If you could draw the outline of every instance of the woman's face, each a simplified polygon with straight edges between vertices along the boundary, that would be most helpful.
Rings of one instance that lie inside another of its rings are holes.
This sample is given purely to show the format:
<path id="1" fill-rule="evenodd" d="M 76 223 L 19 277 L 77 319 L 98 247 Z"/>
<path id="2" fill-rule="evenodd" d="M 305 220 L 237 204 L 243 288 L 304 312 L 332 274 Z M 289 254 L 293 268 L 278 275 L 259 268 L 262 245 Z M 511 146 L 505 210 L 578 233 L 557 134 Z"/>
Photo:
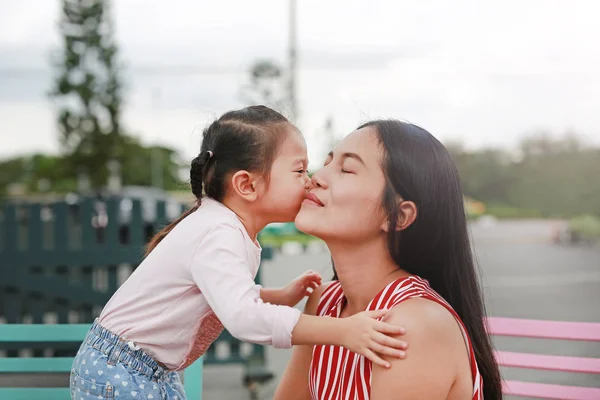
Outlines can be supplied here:
<path id="1" fill-rule="evenodd" d="M 376 133 L 372 128 L 366 127 L 350 134 L 329 154 L 324 167 L 314 174 L 312 178 L 313 187 L 308 199 L 304 201 L 295 221 L 297 227 L 302 231 L 325 240 L 330 238 L 352 242 L 369 240 L 384 233 L 382 229 L 386 224 L 386 218 L 382 206 L 382 196 L 386 182 L 382 167 L 382 150 Z"/>

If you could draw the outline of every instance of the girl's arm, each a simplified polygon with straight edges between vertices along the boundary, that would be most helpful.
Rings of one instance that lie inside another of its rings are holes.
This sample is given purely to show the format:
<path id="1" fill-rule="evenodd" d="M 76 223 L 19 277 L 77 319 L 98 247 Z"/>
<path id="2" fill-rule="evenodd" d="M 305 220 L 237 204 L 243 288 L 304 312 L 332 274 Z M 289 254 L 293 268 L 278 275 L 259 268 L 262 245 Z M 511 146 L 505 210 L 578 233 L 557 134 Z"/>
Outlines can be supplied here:
<path id="1" fill-rule="evenodd" d="M 283 294 L 281 289 L 270 289 L 260 288 L 260 297 L 263 302 L 272 304 L 277 305 L 283 305 L 285 301 Z"/>
<path id="2" fill-rule="evenodd" d="M 279 289 L 261 289 L 260 294 L 261 299 L 265 302 L 278 305 L 286 305 L 292 307 L 298 304 L 301 300 L 310 295 L 311 291 L 317 288 L 323 280 L 318 272 L 308 270 L 300 276 L 294 279 L 284 287 Z"/>
<path id="3" fill-rule="evenodd" d="M 282 348 L 288 348 L 295 344 L 327 344 L 343 346 L 366 357 L 383 366 L 389 364 L 373 352 L 395 356 L 400 356 L 398 348 L 402 348 L 406 343 L 386 335 L 402 333 L 403 329 L 373 319 L 384 315 L 385 311 L 361 313 L 351 317 L 341 319 L 302 315 L 299 309 L 265 303 L 260 298 L 260 286 L 256 285 L 248 267 L 243 233 L 233 225 L 222 224 L 215 227 L 204 236 L 191 261 L 190 271 L 193 279 L 216 315 L 231 334 L 239 340 Z"/>
<path id="4" fill-rule="evenodd" d="M 239 340 L 266 345 L 272 345 L 278 348 L 291 348 L 291 334 L 300 317 L 301 312 L 295 308 L 280 306 L 263 302 L 260 295 L 261 287 L 255 284 L 249 265 L 244 234 L 237 226 L 222 223 L 216 226 L 204 235 L 193 255 L 190 265 L 191 276 L 213 311 L 227 330 Z"/>
<path id="5" fill-rule="evenodd" d="M 292 333 L 292 345 L 313 345 L 317 344 L 342 346 L 354 352 L 365 356 L 374 363 L 387 369 L 392 365 L 379 355 L 386 355 L 396 358 L 403 358 L 405 354 L 403 350 L 407 347 L 406 342 L 387 335 L 399 335 L 404 334 L 404 328 L 376 320 L 385 316 L 389 310 L 379 310 L 377 311 L 362 312 L 346 318 L 339 318 L 323 317 L 303 314 L 300 318 Z"/>

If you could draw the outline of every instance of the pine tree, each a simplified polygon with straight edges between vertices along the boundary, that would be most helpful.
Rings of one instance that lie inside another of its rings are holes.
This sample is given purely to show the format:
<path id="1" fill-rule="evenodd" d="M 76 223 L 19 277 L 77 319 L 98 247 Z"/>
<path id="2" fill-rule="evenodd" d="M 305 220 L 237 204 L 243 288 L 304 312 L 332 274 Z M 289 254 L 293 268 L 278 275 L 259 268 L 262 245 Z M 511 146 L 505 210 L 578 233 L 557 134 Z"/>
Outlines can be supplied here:
<path id="1" fill-rule="evenodd" d="M 62 0 L 62 14 L 59 26 L 63 41 L 63 47 L 60 61 L 57 65 L 57 75 L 52 95 L 59 100 L 59 110 L 58 123 L 61 142 L 70 170 L 74 177 L 83 173 L 87 175 L 92 188 L 96 189 L 105 185 L 108 175 L 108 163 L 113 160 L 122 162 L 125 137 L 119 123 L 122 101 L 121 97 L 122 87 L 119 67 L 117 63 L 117 48 L 113 35 L 114 28 L 110 16 L 110 3 L 106 0 Z"/>

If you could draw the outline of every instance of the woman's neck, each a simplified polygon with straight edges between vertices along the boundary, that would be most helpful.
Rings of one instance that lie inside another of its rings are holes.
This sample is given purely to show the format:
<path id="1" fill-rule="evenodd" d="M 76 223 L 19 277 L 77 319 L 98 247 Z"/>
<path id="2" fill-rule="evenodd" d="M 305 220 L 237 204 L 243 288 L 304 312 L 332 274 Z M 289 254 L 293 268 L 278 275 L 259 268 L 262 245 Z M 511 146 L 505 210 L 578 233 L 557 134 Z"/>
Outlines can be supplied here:
<path id="1" fill-rule="evenodd" d="M 352 315 L 365 310 L 373 298 L 386 286 L 391 282 L 399 278 L 410 275 L 398 267 L 392 259 L 387 246 L 387 242 L 384 237 L 375 241 L 359 245 L 343 243 L 327 243 L 331 253 L 337 275 L 342 287 L 346 300 L 346 304 L 343 312 L 344 316 Z"/>

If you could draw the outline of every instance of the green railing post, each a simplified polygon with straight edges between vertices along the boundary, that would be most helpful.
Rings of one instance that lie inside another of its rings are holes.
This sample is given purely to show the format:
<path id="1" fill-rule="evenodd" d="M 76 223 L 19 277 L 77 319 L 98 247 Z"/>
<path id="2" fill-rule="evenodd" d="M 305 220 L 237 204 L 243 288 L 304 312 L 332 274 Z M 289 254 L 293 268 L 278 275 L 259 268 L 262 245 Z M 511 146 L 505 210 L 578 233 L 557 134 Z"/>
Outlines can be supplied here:
<path id="1" fill-rule="evenodd" d="M 135 268 L 142 259 L 144 244 L 152 232 L 160 229 L 169 222 L 166 202 L 158 201 L 155 205 L 155 214 L 149 221 L 146 205 L 138 198 L 132 200 L 129 218 L 122 218 L 121 196 L 105 200 L 85 197 L 74 203 L 59 202 L 51 204 L 39 203 L 5 203 L 0 206 L 0 314 L 8 323 L 0 325 L 0 350 L 6 350 L 8 357 L 0 359 L 0 373 L 27 373 L 68 372 L 74 355 L 96 313 L 118 288 L 117 270 L 119 265 L 128 264 Z M 264 348 L 257 345 L 243 345 L 226 330 L 217 340 L 230 350 L 222 356 L 216 352 L 216 346 L 210 346 L 203 358 L 190 366 L 184 373 L 184 386 L 189 399 L 198 400 L 202 398 L 203 383 L 202 379 L 203 365 L 242 364 L 246 366 L 244 384 L 254 387 L 270 379 L 272 375 L 267 369 Z M 68 387 L 58 388 L 0 388 L 0 399 L 50 400 L 68 397 Z M 41 356 L 44 348 L 54 349 L 54 357 L 18 358 L 17 349 L 31 348 L 36 356 Z M 99 270 L 108 273 L 107 287 L 103 284 L 96 287 L 92 284 L 92 274 Z M 99 223 L 96 213 L 102 208 L 96 206 L 96 202 L 104 202 L 108 224 L 94 224 L 93 220 Z M 49 313 L 55 313 L 58 325 L 42 325 Z M 265 245 L 262 256 L 265 261 L 273 257 L 273 250 Z M 78 313 L 78 324 L 68 324 L 71 311 Z M 31 315 L 33 324 L 22 325 L 24 315 Z M 51 210 L 52 219 L 43 218 L 41 210 Z M 188 206 L 181 204 L 181 212 L 187 211 Z M 256 278 L 258 284 L 261 280 L 260 272 Z"/>
<path id="2" fill-rule="evenodd" d="M 186 395 L 189 400 L 202 400 L 203 382 L 203 358 L 200 358 L 186 369 L 184 373 L 184 387 Z"/>

